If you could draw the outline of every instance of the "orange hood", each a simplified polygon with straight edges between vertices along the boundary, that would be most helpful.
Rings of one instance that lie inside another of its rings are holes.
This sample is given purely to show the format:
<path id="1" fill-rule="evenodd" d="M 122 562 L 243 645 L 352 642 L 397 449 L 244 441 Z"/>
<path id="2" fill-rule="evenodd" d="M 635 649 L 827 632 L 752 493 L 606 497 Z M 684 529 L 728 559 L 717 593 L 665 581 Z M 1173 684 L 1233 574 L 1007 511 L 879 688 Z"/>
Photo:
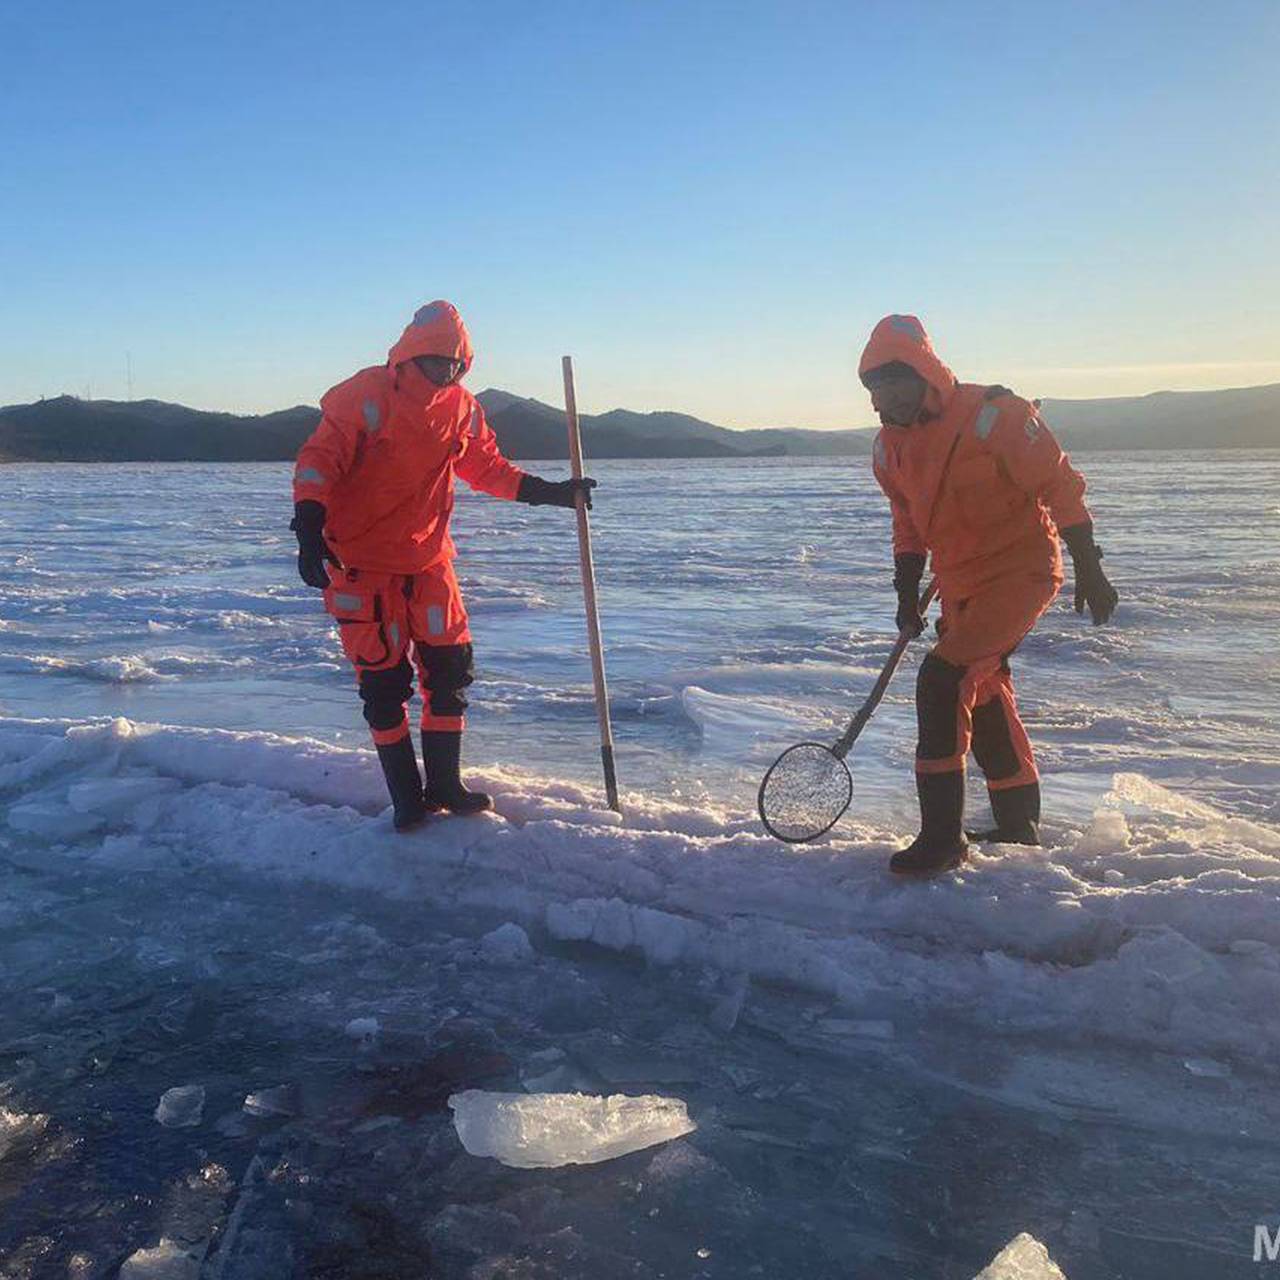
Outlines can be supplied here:
<path id="1" fill-rule="evenodd" d="M 858 368 L 859 376 L 863 377 L 871 369 L 893 362 L 903 362 L 913 369 L 930 385 L 931 391 L 925 406 L 934 413 L 940 412 L 951 397 L 957 385 L 956 377 L 937 355 L 920 320 L 915 315 L 895 314 L 884 317 L 874 328 L 862 355 Z"/>
<path id="2" fill-rule="evenodd" d="M 393 367 L 423 355 L 434 355 L 464 362 L 464 371 L 471 367 L 473 350 L 467 329 L 457 309 L 447 301 L 437 300 L 421 306 L 389 353 L 388 362 Z"/>

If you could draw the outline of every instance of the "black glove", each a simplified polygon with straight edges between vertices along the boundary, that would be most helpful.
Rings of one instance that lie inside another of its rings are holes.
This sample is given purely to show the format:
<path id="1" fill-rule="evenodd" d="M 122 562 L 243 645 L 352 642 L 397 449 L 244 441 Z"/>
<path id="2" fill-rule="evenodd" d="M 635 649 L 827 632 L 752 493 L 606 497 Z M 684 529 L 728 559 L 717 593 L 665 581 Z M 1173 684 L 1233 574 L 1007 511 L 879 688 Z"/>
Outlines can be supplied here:
<path id="1" fill-rule="evenodd" d="M 597 487 L 598 481 L 586 477 L 555 482 L 548 481 L 538 476 L 527 474 L 522 477 L 516 497 L 517 501 L 531 505 L 552 505 L 572 509 L 576 507 L 576 493 L 583 492 L 587 509 L 592 509 L 591 489 Z"/>
<path id="2" fill-rule="evenodd" d="M 341 564 L 324 538 L 323 531 L 326 518 L 326 508 L 316 500 L 305 500 L 295 504 L 295 516 L 289 527 L 296 533 L 299 546 L 298 557 L 298 569 L 300 577 L 309 586 L 319 589 L 328 588 L 330 581 L 325 566 L 326 561 L 340 568 Z"/>
<path id="3" fill-rule="evenodd" d="M 917 553 L 903 553 L 894 557 L 895 572 L 893 582 L 898 597 L 898 606 L 895 621 L 900 633 L 907 632 L 914 638 L 921 634 L 925 625 L 919 606 L 919 589 L 925 566 L 925 557 Z"/>
<path id="4" fill-rule="evenodd" d="M 1118 594 L 1101 569 L 1102 549 L 1094 543 L 1092 523 L 1084 523 L 1060 531 L 1072 558 L 1074 571 L 1074 606 L 1077 613 L 1082 614 L 1087 603 L 1094 625 L 1106 623 L 1112 616 L 1118 602 Z"/>

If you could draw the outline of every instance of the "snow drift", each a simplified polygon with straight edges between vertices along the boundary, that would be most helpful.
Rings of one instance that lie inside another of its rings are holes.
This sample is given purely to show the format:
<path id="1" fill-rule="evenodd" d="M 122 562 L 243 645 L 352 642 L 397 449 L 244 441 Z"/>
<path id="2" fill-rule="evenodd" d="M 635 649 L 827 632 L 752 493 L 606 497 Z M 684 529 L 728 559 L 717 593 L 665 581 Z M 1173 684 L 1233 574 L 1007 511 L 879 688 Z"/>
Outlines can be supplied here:
<path id="1" fill-rule="evenodd" d="M 1049 849 L 992 848 L 958 874 L 929 884 L 900 884 L 885 874 L 885 858 L 903 835 L 846 822 L 830 842 L 798 851 L 765 838 L 750 814 L 627 796 L 622 820 L 583 788 L 500 768 L 479 774 L 497 798 L 497 813 L 467 820 L 444 819 L 409 837 L 395 837 L 384 814 L 382 783 L 370 753 L 266 735 L 136 724 L 122 719 L 72 722 L 0 719 L 0 803 L 11 842 L 58 845 L 99 865 L 144 869 L 176 862 L 220 864 L 247 874 L 361 886 L 390 896 L 494 909 L 538 936 L 639 952 L 656 965 L 704 965 L 825 995 L 881 1020 L 949 1015 L 995 1031 L 1035 1030 L 1175 1051 L 1215 1069 L 1214 1060 L 1264 1061 L 1280 1051 L 1280 1029 L 1267 1015 L 1280 995 L 1280 831 L 1194 803 L 1136 774 L 1119 774 L 1088 829 Z"/>

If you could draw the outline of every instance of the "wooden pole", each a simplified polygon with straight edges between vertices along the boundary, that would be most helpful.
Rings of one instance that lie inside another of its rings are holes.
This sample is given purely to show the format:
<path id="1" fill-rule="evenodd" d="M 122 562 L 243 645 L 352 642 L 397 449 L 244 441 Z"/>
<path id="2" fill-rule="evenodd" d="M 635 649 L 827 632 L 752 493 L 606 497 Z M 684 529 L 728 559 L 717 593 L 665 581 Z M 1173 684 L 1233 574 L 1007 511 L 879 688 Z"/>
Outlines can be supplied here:
<path id="1" fill-rule="evenodd" d="M 607 800 L 610 808 L 621 814 L 615 770 L 613 741 L 605 674 L 590 535 L 589 519 L 584 493 L 578 492 L 576 502 L 576 511 L 581 570 L 601 745 L 601 753 Z M 568 425 L 570 458 L 573 478 L 580 479 L 584 476 L 579 423 L 577 410 L 572 358 L 566 355 L 562 360 L 566 413 Z"/>

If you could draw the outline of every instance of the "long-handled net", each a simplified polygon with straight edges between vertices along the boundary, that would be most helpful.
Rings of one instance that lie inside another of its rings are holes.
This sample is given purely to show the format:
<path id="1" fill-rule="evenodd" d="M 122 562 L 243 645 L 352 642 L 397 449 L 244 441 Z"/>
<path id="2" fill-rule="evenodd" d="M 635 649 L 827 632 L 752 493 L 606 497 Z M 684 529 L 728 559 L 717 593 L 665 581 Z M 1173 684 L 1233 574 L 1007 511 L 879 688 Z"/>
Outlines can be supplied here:
<path id="1" fill-rule="evenodd" d="M 853 717 L 841 738 L 831 746 L 815 742 L 802 742 L 783 752 L 766 773 L 759 788 L 757 803 L 759 815 L 768 833 L 790 844 L 812 841 L 833 828 L 852 801 L 852 777 L 844 759 L 882 698 L 912 637 L 907 631 L 901 633 L 871 693 Z M 922 615 L 936 594 L 936 582 L 930 582 L 919 602 Z"/>
<path id="2" fill-rule="evenodd" d="M 758 807 L 762 821 L 771 834 L 787 842 L 803 842 L 814 839 L 832 828 L 850 805 L 852 794 L 852 777 L 846 764 L 828 746 L 814 742 L 803 742 L 788 749 L 772 765 L 763 779 L 758 796 Z"/>

